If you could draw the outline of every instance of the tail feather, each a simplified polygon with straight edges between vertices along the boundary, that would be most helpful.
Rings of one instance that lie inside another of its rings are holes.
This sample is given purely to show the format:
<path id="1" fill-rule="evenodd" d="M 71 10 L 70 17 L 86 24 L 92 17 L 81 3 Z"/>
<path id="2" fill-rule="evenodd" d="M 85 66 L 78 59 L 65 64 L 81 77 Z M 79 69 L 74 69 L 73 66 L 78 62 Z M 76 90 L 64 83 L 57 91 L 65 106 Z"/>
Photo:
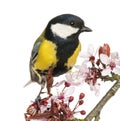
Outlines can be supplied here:
<path id="1" fill-rule="evenodd" d="M 25 87 L 32 83 L 32 80 L 30 80 L 23 86 Z"/>

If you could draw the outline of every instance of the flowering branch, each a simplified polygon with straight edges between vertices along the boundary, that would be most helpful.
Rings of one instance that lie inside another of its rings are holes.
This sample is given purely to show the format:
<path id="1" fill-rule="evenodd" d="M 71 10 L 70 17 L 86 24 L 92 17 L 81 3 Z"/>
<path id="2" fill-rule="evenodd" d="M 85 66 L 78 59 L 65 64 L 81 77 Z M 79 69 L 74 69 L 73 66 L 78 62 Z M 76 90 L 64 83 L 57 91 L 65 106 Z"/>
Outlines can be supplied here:
<path id="1" fill-rule="evenodd" d="M 25 114 L 25 120 L 28 121 L 39 119 L 37 120 L 42 121 L 91 121 L 94 117 L 94 121 L 99 121 L 101 111 L 104 106 L 108 101 L 117 91 L 120 87 L 120 58 L 117 52 L 112 53 L 110 52 L 110 48 L 108 44 L 104 44 L 103 47 L 98 48 L 98 57 L 96 60 L 96 52 L 94 55 L 94 50 L 91 44 L 88 48 L 87 53 L 84 53 L 79 56 L 84 58 L 84 60 L 81 65 L 76 65 L 76 71 L 67 73 L 65 77 L 66 77 L 66 80 L 64 80 L 53 85 L 52 84 L 52 73 L 49 73 L 47 80 L 47 86 L 48 94 L 49 96 L 35 100 L 27 109 L 26 113 Z M 102 81 L 112 81 L 110 82 L 116 81 L 116 82 L 106 94 L 94 108 L 84 119 L 76 119 L 74 114 L 78 113 L 82 115 L 86 115 L 86 111 L 82 109 L 81 108 L 80 106 L 84 104 L 84 101 L 85 93 L 81 92 L 78 96 L 78 100 L 76 102 L 75 106 L 70 107 L 71 103 L 76 100 L 74 100 L 74 95 L 75 87 L 84 83 L 87 83 L 92 91 L 95 91 L 96 96 L 97 95 L 99 94 L 99 89 L 101 80 Z M 60 91 L 56 94 L 52 94 L 50 89 L 56 87 L 60 87 Z M 64 85 L 62 89 L 61 88 L 62 85 Z"/>

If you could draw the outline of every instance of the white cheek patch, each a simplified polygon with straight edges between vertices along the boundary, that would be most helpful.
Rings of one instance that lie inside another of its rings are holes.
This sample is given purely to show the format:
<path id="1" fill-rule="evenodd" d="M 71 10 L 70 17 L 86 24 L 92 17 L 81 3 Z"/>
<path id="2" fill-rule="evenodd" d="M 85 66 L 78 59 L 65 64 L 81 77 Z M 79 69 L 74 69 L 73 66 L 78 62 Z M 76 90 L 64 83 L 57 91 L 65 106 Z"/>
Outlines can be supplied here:
<path id="1" fill-rule="evenodd" d="M 78 32 L 79 28 L 76 28 L 68 25 L 57 23 L 58 24 L 53 24 L 51 25 L 51 29 L 53 33 L 53 34 L 65 39 L 69 36 Z"/>

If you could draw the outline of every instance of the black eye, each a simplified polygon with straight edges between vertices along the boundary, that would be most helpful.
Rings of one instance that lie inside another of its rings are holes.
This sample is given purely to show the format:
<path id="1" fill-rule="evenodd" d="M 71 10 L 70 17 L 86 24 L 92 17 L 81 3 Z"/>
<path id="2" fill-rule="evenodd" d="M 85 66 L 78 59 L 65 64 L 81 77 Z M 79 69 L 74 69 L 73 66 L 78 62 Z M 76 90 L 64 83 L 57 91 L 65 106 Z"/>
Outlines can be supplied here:
<path id="1" fill-rule="evenodd" d="M 70 21 L 70 25 L 73 26 L 76 24 L 72 21 L 71 23 Z"/>

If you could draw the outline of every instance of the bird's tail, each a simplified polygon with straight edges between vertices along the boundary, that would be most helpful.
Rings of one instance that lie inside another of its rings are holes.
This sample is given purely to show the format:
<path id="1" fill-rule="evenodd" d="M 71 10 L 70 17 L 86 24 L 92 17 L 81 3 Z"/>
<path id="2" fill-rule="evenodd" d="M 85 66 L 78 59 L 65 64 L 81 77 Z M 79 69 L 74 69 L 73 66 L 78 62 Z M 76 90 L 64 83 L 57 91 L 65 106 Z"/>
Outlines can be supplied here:
<path id="1" fill-rule="evenodd" d="M 23 86 L 25 87 L 32 83 L 32 80 L 30 80 Z"/>

